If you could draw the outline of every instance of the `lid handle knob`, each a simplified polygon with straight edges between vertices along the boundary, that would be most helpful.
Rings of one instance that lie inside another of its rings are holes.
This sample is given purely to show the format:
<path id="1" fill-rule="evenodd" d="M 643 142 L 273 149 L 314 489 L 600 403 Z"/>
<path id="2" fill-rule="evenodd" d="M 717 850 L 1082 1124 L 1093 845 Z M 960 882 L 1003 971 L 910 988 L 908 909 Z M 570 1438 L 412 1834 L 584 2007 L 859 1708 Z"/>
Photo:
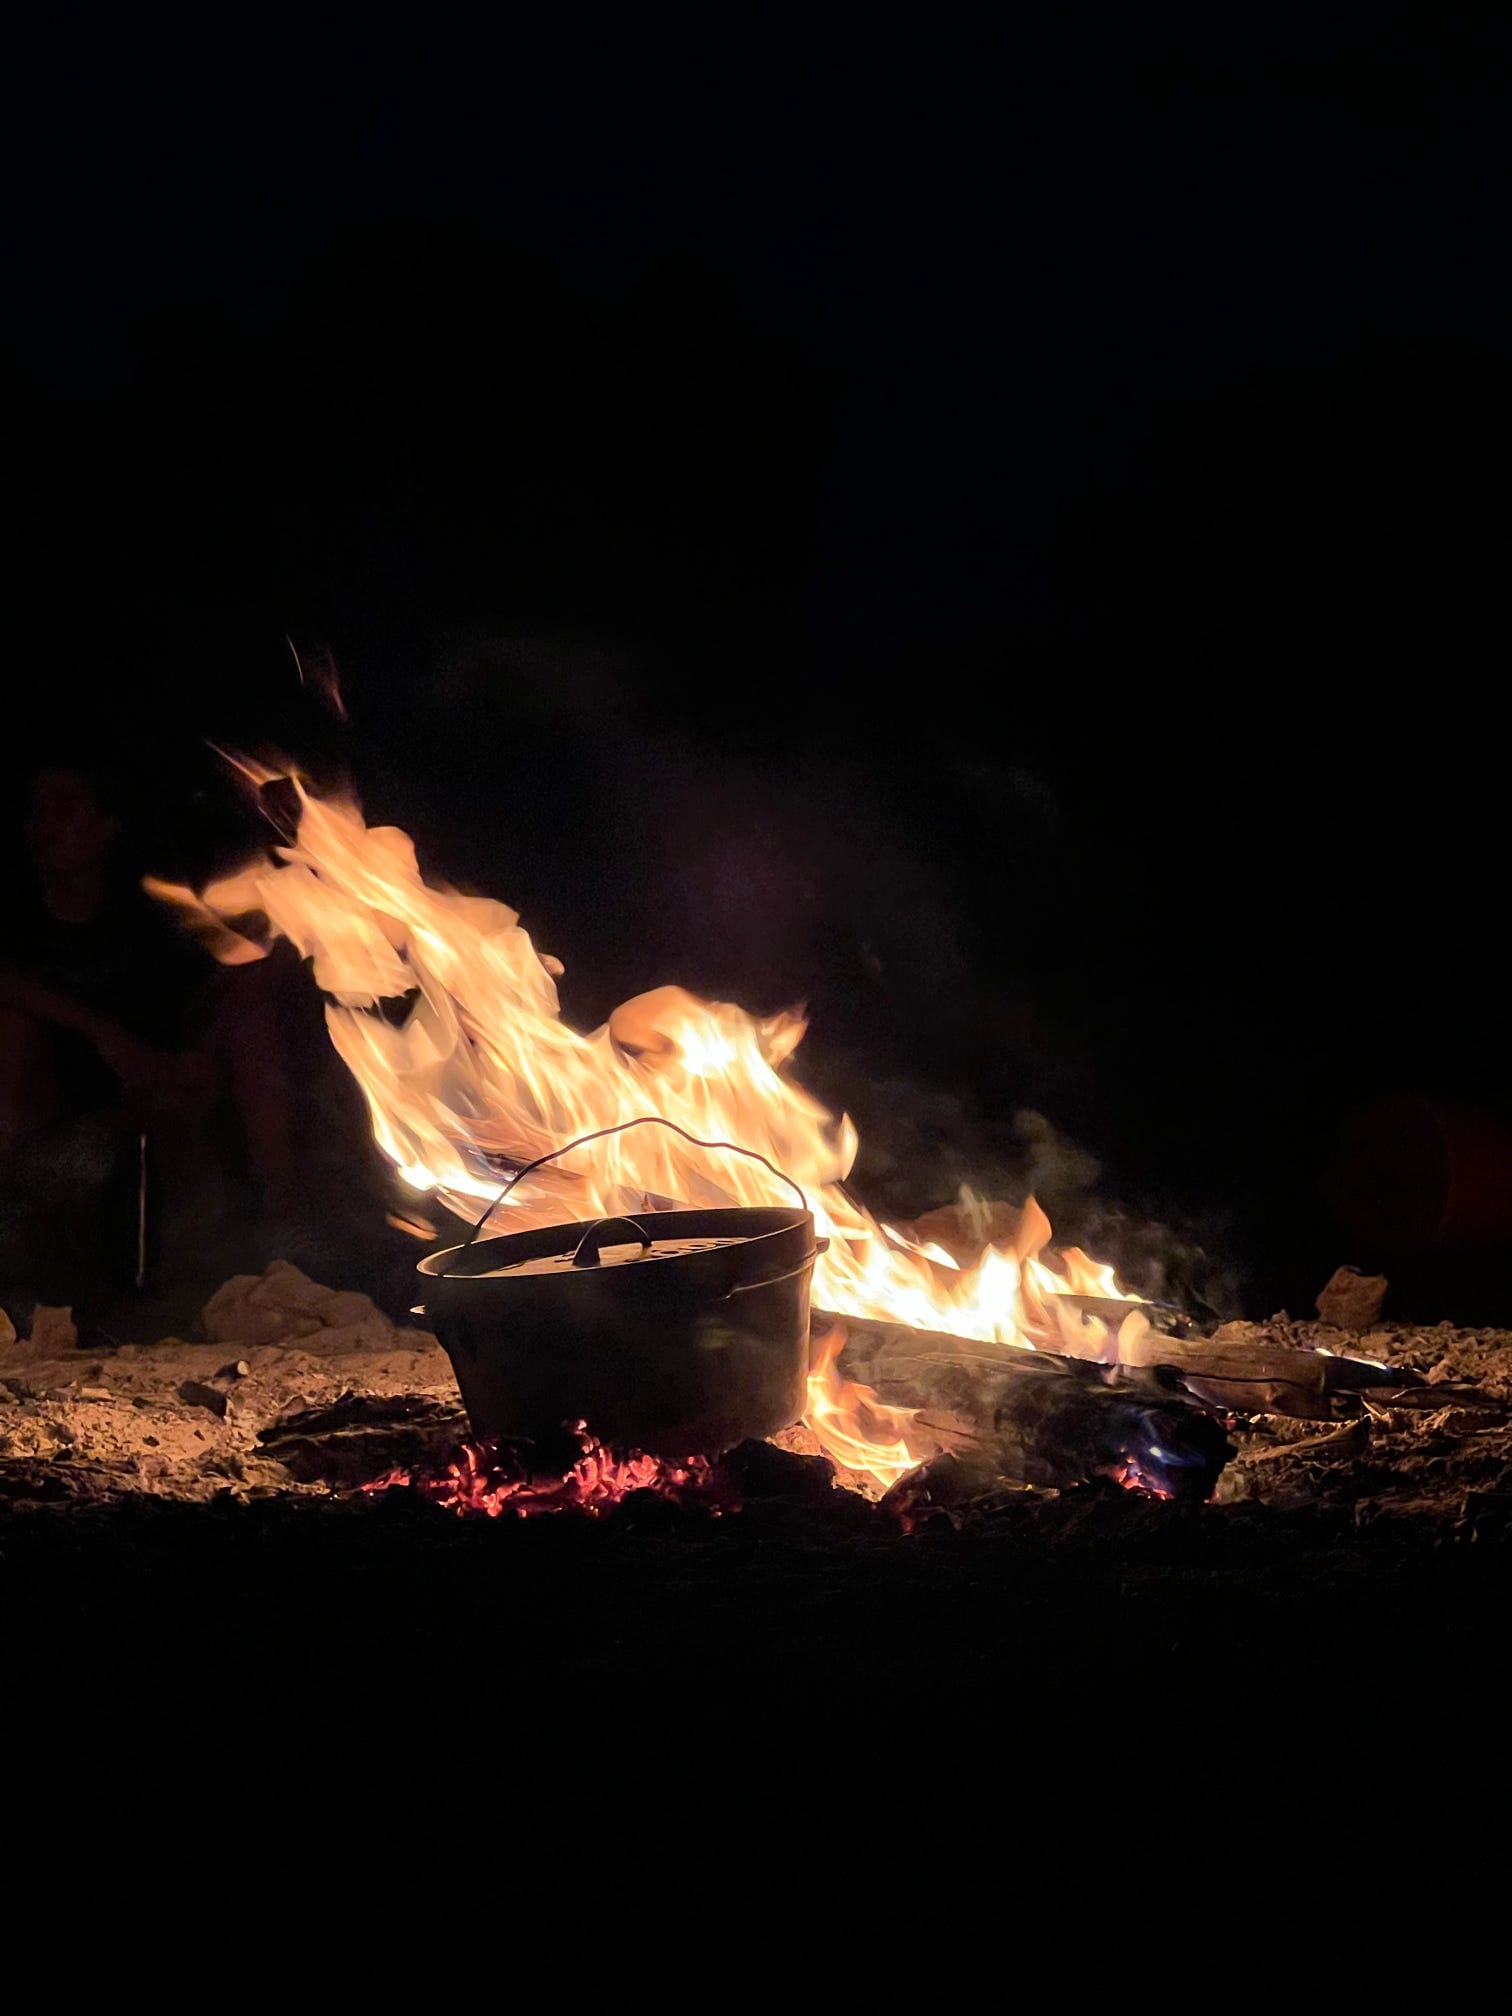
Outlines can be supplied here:
<path id="1" fill-rule="evenodd" d="M 651 1235 L 636 1221 L 627 1217 L 610 1217 L 598 1221 L 586 1231 L 572 1255 L 571 1264 L 575 1267 L 595 1267 L 600 1265 L 600 1249 L 607 1241 L 607 1234 L 614 1228 L 620 1228 L 638 1239 L 643 1248 L 649 1249 L 653 1243 Z"/>

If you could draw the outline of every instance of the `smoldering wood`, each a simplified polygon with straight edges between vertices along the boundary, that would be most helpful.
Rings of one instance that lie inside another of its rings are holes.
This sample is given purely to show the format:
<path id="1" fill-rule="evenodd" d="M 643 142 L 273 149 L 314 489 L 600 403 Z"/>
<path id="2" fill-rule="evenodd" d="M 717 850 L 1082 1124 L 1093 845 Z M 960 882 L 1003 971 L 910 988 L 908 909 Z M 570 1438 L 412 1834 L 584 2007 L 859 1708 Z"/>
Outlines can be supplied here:
<path id="1" fill-rule="evenodd" d="M 943 1449 L 963 1464 L 976 1489 L 989 1474 L 1011 1484 L 1061 1488 L 1098 1474 L 1113 1474 L 1132 1455 L 1144 1480 L 1183 1496 L 1212 1491 L 1227 1457 L 1214 1416 L 1271 1416 L 1326 1423 L 1395 1405 L 1411 1408 L 1421 1389 L 1421 1375 L 1402 1365 L 1377 1364 L 1335 1348 L 1307 1348 L 1287 1335 L 1256 1328 L 1237 1338 L 1175 1335 L 1149 1328 L 1149 1306 L 1078 1296 L 1079 1312 L 1099 1317 L 1098 1340 L 1108 1349 L 1118 1340 L 1124 1361 L 1115 1366 L 1089 1358 L 982 1343 L 880 1323 L 849 1322 L 843 1369 L 889 1405 L 912 1408 Z M 1118 1338 L 1125 1317 L 1141 1313 L 1142 1327 Z M 1355 1446 L 1343 1437 L 1340 1454 Z"/>
<path id="2" fill-rule="evenodd" d="M 1415 1375 L 1401 1368 L 1378 1365 L 1344 1353 L 1306 1349 L 1275 1339 L 1174 1338 L 1150 1332 L 1123 1345 L 1129 1361 L 1139 1366 L 1172 1368 L 1187 1391 L 1209 1402 L 1241 1413 L 1276 1413 L 1304 1419 L 1333 1420 L 1343 1403 L 1354 1411 L 1358 1396 L 1370 1390 L 1396 1388 L 1415 1383 Z"/>
<path id="3" fill-rule="evenodd" d="M 941 1446 L 976 1469 L 987 1464 L 1001 1481 L 1040 1488 L 1061 1488 L 1134 1468 L 1139 1479 L 1174 1496 L 1209 1496 L 1230 1452 L 1217 1412 L 1154 1368 L 1110 1366 L 1072 1357 L 993 1344 L 964 1344 L 959 1338 L 883 1323 L 850 1321 L 841 1368 L 889 1405 L 912 1408 Z"/>
<path id="4" fill-rule="evenodd" d="M 1080 1317 L 1096 1319 L 1115 1335 L 1129 1315 L 1138 1314 L 1153 1329 L 1165 1335 L 1183 1337 L 1193 1334 L 1197 1326 L 1192 1318 L 1172 1305 L 1161 1303 L 1136 1302 L 1118 1298 L 1066 1292 L 1054 1299 Z"/>
<path id="5" fill-rule="evenodd" d="M 1259 1326 L 1244 1326 L 1244 1336 L 1207 1335 L 1179 1313 L 1159 1305 L 1080 1295 L 1056 1298 L 1082 1318 L 1095 1318 L 1101 1328 L 1087 1333 L 1088 1351 L 1098 1356 L 1115 1351 L 1122 1363 L 1141 1367 L 1164 1366 L 1176 1370 L 1186 1391 L 1235 1412 L 1279 1414 L 1302 1419 L 1332 1419 L 1339 1410 L 1340 1398 L 1411 1383 L 1418 1376 L 1398 1366 L 1375 1363 L 1342 1347 L 1345 1339 L 1323 1348 Z M 1078 1355 L 1076 1326 L 1067 1324 L 1062 1338 L 1068 1355 Z M 1130 1316 L 1141 1320 L 1129 1333 L 1122 1327 Z"/>

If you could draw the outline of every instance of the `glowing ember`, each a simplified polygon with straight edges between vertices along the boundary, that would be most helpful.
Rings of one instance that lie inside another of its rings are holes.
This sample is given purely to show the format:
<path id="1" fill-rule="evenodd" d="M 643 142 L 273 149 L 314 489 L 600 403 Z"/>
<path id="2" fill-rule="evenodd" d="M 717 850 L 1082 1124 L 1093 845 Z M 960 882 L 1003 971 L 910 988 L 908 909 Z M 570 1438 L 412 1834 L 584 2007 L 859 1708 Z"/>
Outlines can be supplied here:
<path id="1" fill-rule="evenodd" d="M 521 1518 L 569 1512 L 596 1518 L 619 1505 L 632 1493 L 648 1491 L 676 1505 L 697 1505 L 713 1516 L 737 1508 L 710 1462 L 698 1456 L 676 1465 L 638 1451 L 622 1456 L 610 1452 L 579 1422 L 565 1425 L 579 1453 L 560 1477 L 539 1476 L 529 1469 L 518 1446 L 505 1443 L 465 1444 L 438 1476 L 397 1470 L 364 1487 L 370 1494 L 411 1485 L 434 1503 L 454 1512 L 496 1518 L 506 1515 Z"/>
<path id="2" fill-rule="evenodd" d="M 624 1004 L 603 1028 L 585 1036 L 560 1020 L 555 961 L 540 957 L 510 908 L 427 885 L 408 836 L 393 827 L 369 828 L 352 802 L 314 797 L 293 777 L 301 814 L 293 844 L 203 893 L 152 883 L 227 964 L 263 956 L 245 921 L 257 912 L 313 962 L 333 1041 L 365 1094 L 376 1138 L 407 1184 L 474 1218 L 508 1172 L 578 1136 L 655 1112 L 701 1138 L 739 1142 L 796 1179 L 827 1245 L 814 1268 L 813 1301 L 822 1311 L 928 1329 L 1007 1349 L 1036 1347 L 1116 1358 L 1120 1340 L 1057 1300 L 1067 1293 L 1127 1300 L 1110 1271 L 1073 1247 L 1048 1258 L 1051 1224 L 1031 1199 L 1012 1238 L 988 1244 L 965 1260 L 877 1221 L 841 1188 L 856 1156 L 856 1134 L 783 1073 L 806 1025 L 795 1011 L 763 1019 L 667 986 Z M 578 1149 L 519 1183 L 497 1215 L 508 1230 L 653 1209 L 670 1201 L 693 1207 L 785 1203 L 787 1194 L 766 1170 L 739 1154 L 694 1147 L 664 1128 L 638 1128 Z M 889 1484 L 934 1448 L 906 1416 L 838 1373 L 838 1342 L 823 1354 L 810 1383 L 809 1427 L 837 1460 Z M 400 1027 L 373 1008 L 401 996 L 413 1002 Z M 258 784 L 274 774 L 244 766 Z"/>
<path id="3" fill-rule="evenodd" d="M 1126 1490 L 1168 1501 L 1175 1497 L 1173 1491 L 1151 1473 L 1135 1454 L 1128 1453 L 1114 1464 L 1107 1467 L 1102 1473 Z"/>

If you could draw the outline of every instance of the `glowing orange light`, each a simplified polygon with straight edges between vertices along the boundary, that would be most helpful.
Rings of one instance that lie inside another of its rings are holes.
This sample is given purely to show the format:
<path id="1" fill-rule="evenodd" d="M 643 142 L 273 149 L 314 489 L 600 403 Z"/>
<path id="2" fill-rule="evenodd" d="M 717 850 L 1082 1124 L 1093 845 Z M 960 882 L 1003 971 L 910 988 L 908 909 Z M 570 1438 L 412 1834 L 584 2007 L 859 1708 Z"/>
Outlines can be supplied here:
<path id="1" fill-rule="evenodd" d="M 376 1140 L 407 1183 L 470 1218 L 500 1189 L 501 1169 L 520 1166 L 580 1135 L 656 1112 L 701 1138 L 740 1142 L 795 1179 L 828 1246 L 815 1264 L 813 1305 L 826 1313 L 941 1332 L 1003 1349 L 1045 1347 L 1114 1359 L 1125 1340 L 1062 1300 L 1067 1293 L 1119 1299 L 1114 1273 L 1073 1247 L 1049 1257 L 1050 1223 L 1031 1199 L 1012 1234 L 965 1258 L 878 1222 L 842 1188 L 858 1147 L 851 1121 L 831 1114 L 784 1070 L 806 1027 L 797 1012 L 765 1018 L 667 986 L 634 999 L 590 1035 L 573 1030 L 559 1015 L 558 961 L 541 957 L 507 905 L 428 885 L 403 831 L 367 826 L 353 802 L 316 796 L 293 776 L 301 816 L 291 845 L 204 892 L 150 883 L 229 964 L 262 957 L 263 944 L 235 926 L 258 911 L 312 963 L 333 1042 L 364 1092 Z M 586 1146 L 533 1174 L 513 1190 L 494 1222 L 507 1230 L 650 1209 L 671 1201 L 695 1207 L 786 1201 L 770 1172 L 740 1154 L 694 1147 L 664 1128 L 638 1128 Z M 838 1461 L 888 1484 L 929 1455 L 934 1445 L 904 1411 L 887 1407 L 838 1370 L 842 1336 L 819 1352 L 809 1384 L 808 1426 Z M 398 996 L 413 1000 L 401 1024 L 370 1010 Z M 242 765 L 256 783 L 274 773 Z"/>

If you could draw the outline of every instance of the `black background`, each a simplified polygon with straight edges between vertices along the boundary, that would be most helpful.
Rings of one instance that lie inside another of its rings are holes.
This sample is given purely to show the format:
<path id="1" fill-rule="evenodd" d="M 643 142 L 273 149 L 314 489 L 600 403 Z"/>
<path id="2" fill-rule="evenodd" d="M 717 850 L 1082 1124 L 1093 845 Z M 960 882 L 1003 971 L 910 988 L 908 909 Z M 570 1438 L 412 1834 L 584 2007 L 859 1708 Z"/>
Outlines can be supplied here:
<path id="1" fill-rule="evenodd" d="M 356 779 L 371 816 L 406 825 L 437 872 L 506 898 L 568 967 L 565 1010 L 586 1026 L 624 995 L 667 978 L 762 1009 L 806 997 L 815 1016 L 801 1068 L 863 1124 L 862 1190 L 899 1209 L 1031 1174 L 1054 1194 L 1078 1173 L 1012 1121 L 1032 1108 L 1104 1164 L 1096 1193 L 1199 1243 L 1251 1307 L 1303 1306 L 1349 1245 L 1320 1202 L 1317 1182 L 1342 1116 L 1371 1093 L 1417 1087 L 1512 1117 L 1503 1000 L 1505 909 L 1506 66 L 1503 39 L 1442 8 L 1423 24 L 1302 7 L 1057 7 L 910 12 L 552 11 L 497 27 L 285 24 L 269 13 L 152 35 L 125 18 L 23 40 L 7 117 L 7 628 L 15 774 L 42 749 L 99 742 L 135 764 L 160 867 L 199 870 L 235 844 L 207 738 L 284 749 Z M 351 724 L 336 725 L 296 680 L 285 634 L 339 664 Z M 1416 1290 L 1463 1318 L 1484 1284 L 1450 1267 Z"/>

